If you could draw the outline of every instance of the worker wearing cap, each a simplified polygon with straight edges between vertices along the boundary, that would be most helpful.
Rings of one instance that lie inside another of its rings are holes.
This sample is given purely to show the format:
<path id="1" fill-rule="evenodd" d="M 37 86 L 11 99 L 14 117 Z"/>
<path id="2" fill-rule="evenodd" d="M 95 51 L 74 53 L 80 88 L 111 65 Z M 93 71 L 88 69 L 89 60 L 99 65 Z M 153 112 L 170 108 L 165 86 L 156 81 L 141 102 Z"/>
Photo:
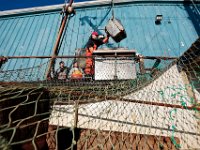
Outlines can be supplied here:
<path id="1" fill-rule="evenodd" d="M 92 33 L 88 41 L 86 49 L 86 56 L 89 58 L 86 58 L 86 62 L 85 73 L 87 77 L 87 75 L 91 76 L 94 75 L 94 66 L 92 58 L 89 56 L 92 56 L 93 52 L 93 51 L 97 50 L 98 47 L 103 44 L 107 43 L 109 39 L 109 35 L 108 34 L 105 38 L 104 35 L 100 35 L 96 32 L 92 32 Z"/>
<path id="2" fill-rule="evenodd" d="M 67 77 L 69 71 L 68 67 L 66 67 L 64 62 L 62 61 L 59 62 L 59 67 L 56 71 L 55 77 L 60 80 L 64 80 L 68 78 Z"/>

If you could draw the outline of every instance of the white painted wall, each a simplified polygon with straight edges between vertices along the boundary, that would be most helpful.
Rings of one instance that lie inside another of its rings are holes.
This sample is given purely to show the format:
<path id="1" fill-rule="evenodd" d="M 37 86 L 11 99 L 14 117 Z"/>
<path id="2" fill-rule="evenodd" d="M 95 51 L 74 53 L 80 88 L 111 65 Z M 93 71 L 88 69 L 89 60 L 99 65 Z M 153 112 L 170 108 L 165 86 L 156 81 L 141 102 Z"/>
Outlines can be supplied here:
<path id="1" fill-rule="evenodd" d="M 124 98 L 129 99 L 139 100 L 142 101 L 159 102 L 163 103 L 176 104 L 180 105 L 181 104 L 181 100 L 183 100 L 188 104 L 186 105 L 191 106 L 190 99 L 190 98 L 187 93 L 187 89 L 191 86 L 184 82 L 182 77 L 178 70 L 177 66 L 175 65 L 168 70 L 158 78 L 154 81 L 148 85 L 144 88 L 135 92 L 131 93 L 131 94 L 124 97 Z M 174 95 L 175 93 L 176 95 L 176 96 Z"/>

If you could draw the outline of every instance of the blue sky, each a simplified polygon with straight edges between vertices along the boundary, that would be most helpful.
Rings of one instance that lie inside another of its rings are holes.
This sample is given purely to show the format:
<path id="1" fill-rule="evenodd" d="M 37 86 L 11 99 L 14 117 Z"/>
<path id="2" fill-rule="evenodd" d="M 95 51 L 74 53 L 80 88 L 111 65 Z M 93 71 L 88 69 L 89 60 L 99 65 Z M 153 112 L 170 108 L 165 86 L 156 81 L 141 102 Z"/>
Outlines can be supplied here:
<path id="1" fill-rule="evenodd" d="M 0 0 L 0 11 L 9 10 L 15 9 L 26 8 L 40 6 L 52 5 L 59 4 L 63 4 L 65 0 Z M 76 2 L 87 1 L 85 0 L 73 0 Z"/>

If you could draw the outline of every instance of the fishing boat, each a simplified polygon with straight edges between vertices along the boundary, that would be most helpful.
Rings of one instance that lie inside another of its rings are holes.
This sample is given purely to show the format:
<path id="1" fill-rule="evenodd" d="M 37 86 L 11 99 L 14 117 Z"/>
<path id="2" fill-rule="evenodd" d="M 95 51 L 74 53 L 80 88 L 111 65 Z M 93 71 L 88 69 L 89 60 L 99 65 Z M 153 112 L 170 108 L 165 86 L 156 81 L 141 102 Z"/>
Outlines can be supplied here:
<path id="1" fill-rule="evenodd" d="M 195 0 L 179 0 L 175 1 L 167 0 L 111 0 L 80 2 L 70 0 L 63 5 L 48 6 L 0 12 L 0 145 L 0 149 L 59 149 L 118 149 L 149 150 L 200 149 L 200 128 L 199 123 L 200 115 L 199 111 L 200 91 L 200 2 Z M 86 55 L 88 40 L 94 31 L 101 35 L 109 34 L 109 41 L 94 51 L 91 56 Z M 67 69 L 72 69 L 75 61 L 83 71 L 83 75 L 73 78 L 66 73 L 64 79 L 59 79 L 55 74 L 62 61 Z M 88 59 L 92 60 L 94 71 L 92 76 L 85 76 L 86 63 Z"/>

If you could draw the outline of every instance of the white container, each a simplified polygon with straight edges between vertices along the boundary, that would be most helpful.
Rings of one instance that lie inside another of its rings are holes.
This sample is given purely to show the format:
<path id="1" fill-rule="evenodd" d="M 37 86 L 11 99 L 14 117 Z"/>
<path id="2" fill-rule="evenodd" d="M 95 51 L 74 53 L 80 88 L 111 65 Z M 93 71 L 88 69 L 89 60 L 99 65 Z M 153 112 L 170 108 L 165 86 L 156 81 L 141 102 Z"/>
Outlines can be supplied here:
<path id="1" fill-rule="evenodd" d="M 136 77 L 136 68 L 135 61 L 132 56 L 136 55 L 134 50 L 98 50 L 94 52 L 93 55 L 95 55 L 95 80 L 118 80 L 135 79 Z M 116 57 L 120 55 L 124 57 Z"/>
<path id="2" fill-rule="evenodd" d="M 105 28 L 106 32 L 112 37 L 115 42 L 119 42 L 125 38 L 126 38 L 126 34 L 125 30 L 123 26 L 119 20 L 114 18 L 115 19 L 110 19 L 108 23 Z"/>

